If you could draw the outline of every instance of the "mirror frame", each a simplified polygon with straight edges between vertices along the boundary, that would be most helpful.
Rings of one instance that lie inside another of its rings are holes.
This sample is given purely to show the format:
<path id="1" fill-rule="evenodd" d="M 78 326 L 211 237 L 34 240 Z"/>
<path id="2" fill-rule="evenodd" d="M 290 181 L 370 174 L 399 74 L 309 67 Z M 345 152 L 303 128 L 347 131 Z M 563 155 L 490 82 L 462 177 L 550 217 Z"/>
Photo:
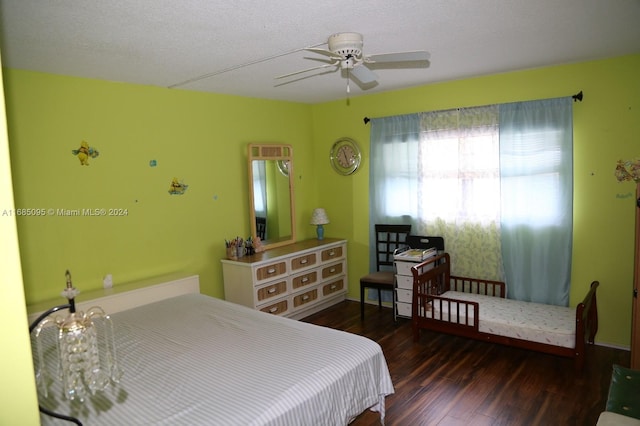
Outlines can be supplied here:
<path id="1" fill-rule="evenodd" d="M 255 240 L 257 234 L 254 198 L 253 172 L 252 161 L 257 160 L 279 160 L 288 162 L 288 174 L 290 206 L 289 212 L 291 219 L 291 235 L 277 239 L 269 239 L 262 242 L 263 249 L 266 250 L 295 243 L 296 241 L 295 204 L 293 178 L 293 150 L 291 145 L 281 144 L 252 144 L 248 144 L 248 164 L 250 211 L 250 216 L 251 236 Z"/>

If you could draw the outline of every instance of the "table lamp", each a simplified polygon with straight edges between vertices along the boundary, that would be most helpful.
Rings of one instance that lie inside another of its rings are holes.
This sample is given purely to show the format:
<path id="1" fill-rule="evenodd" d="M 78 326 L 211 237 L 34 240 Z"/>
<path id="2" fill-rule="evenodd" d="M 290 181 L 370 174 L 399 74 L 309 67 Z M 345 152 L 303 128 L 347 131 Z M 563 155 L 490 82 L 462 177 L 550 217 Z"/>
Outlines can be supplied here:
<path id="1" fill-rule="evenodd" d="M 48 396 L 47 385 L 48 379 L 61 379 L 65 397 L 70 400 L 78 400 L 82 402 L 88 397 L 106 388 L 111 382 L 118 383 L 122 373 L 117 362 L 113 329 L 110 317 L 99 307 L 91 307 L 87 313 L 76 311 L 75 296 L 80 292 L 72 285 L 70 272 L 66 271 L 67 286 L 61 294 L 69 303 L 51 308 L 38 317 L 29 327 L 30 334 L 35 332 L 36 351 L 37 355 L 34 360 L 35 365 L 36 383 L 40 387 L 45 398 Z M 57 337 L 58 373 L 50 373 L 45 362 L 41 340 L 41 334 L 50 325 L 57 327 Z M 45 414 L 81 425 L 77 418 L 54 412 L 39 404 L 39 410 Z M 51 314 L 68 308 L 69 313 L 64 317 L 51 318 Z"/>
<path id="2" fill-rule="evenodd" d="M 325 209 L 321 208 L 316 208 L 313 212 L 310 224 L 313 225 L 317 225 L 317 239 L 321 241 L 324 237 L 324 230 L 323 225 L 330 223 L 329 219 L 325 211 Z"/>

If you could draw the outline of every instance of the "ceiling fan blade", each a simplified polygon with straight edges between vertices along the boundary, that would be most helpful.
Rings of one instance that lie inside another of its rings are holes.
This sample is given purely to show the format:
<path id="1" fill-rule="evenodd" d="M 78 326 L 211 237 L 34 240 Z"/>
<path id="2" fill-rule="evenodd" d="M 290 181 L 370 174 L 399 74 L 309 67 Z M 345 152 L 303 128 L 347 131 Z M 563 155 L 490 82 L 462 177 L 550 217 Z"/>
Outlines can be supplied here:
<path id="1" fill-rule="evenodd" d="M 399 52 L 382 54 L 378 54 L 365 56 L 364 61 L 367 63 L 378 63 L 401 62 L 422 61 L 426 61 L 430 59 L 430 54 L 425 51 L 410 51 L 406 52 Z"/>
<path id="2" fill-rule="evenodd" d="M 361 64 L 362 65 L 355 66 L 350 70 L 350 74 L 359 81 L 363 84 L 368 84 L 377 81 L 378 77 L 376 74 L 365 66 Z"/>
<path id="3" fill-rule="evenodd" d="M 305 48 L 304 50 L 311 52 L 316 53 L 327 56 L 331 58 L 340 60 L 343 59 L 341 55 L 338 54 L 325 49 L 311 48 Z"/>
<path id="4" fill-rule="evenodd" d="M 275 79 L 280 79 L 285 78 L 296 75 L 308 72 L 315 70 L 331 67 L 335 67 L 337 65 L 335 64 L 326 64 L 319 66 L 310 68 L 298 71 L 286 74 L 275 77 Z"/>
<path id="5" fill-rule="evenodd" d="M 335 65 L 339 64 L 339 60 L 336 58 L 326 58 L 312 57 L 308 57 L 306 56 L 302 58 L 304 59 L 314 61 Z"/>
<path id="6" fill-rule="evenodd" d="M 313 73 L 303 74 L 297 75 L 290 78 L 278 80 L 278 84 L 274 84 L 274 87 L 278 87 L 283 86 L 302 81 L 307 79 L 312 78 L 323 75 L 337 72 L 341 68 L 337 67 L 332 68 L 328 68 L 323 71 Z"/>

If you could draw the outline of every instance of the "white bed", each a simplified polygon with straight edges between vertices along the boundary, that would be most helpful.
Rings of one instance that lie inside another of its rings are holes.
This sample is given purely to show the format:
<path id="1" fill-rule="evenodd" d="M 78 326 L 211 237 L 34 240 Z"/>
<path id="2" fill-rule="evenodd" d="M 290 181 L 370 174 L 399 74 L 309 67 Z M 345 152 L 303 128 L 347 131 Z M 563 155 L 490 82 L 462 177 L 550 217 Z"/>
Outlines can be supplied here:
<path id="1" fill-rule="evenodd" d="M 482 314 L 479 320 L 479 331 L 486 333 L 569 348 L 573 347 L 575 343 L 575 309 L 561 306 L 540 304 L 456 291 L 447 291 L 439 296 L 444 298 L 478 303 L 482 308 Z M 440 318 L 440 310 L 445 317 L 451 312 L 451 320 L 457 322 L 473 324 L 474 312 L 472 305 L 437 303 L 433 302 L 434 318 Z M 465 312 L 465 306 L 470 308 L 469 313 Z"/>
<path id="2" fill-rule="evenodd" d="M 50 387 L 48 399 L 40 395 L 40 405 L 57 412 L 74 416 L 87 425 L 344 425 L 369 408 L 379 411 L 383 423 L 385 397 L 394 392 L 385 358 L 378 344 L 361 336 L 267 314 L 194 292 L 112 314 L 119 362 L 125 374 L 119 383 L 83 402 L 62 400 L 60 388 Z M 42 425 L 71 423 L 41 415 Z"/>

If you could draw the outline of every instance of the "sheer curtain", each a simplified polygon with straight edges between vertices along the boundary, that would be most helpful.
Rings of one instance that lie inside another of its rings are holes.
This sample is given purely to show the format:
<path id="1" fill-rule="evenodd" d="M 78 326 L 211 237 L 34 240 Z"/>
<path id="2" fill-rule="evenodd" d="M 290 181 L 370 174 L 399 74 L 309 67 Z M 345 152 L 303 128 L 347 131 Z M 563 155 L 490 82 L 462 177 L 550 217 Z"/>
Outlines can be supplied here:
<path id="1" fill-rule="evenodd" d="M 496 105 L 421 113 L 421 132 L 419 162 L 419 223 L 417 231 L 422 234 L 444 236 L 446 251 L 456 254 L 452 258 L 452 271 L 457 275 L 501 280 L 503 275 L 500 254 L 500 238 L 499 233 L 500 201 L 498 121 L 498 109 Z"/>
<path id="2" fill-rule="evenodd" d="M 510 298 L 564 306 L 568 306 L 571 275 L 573 212 L 572 97 L 504 104 L 500 105 L 501 240 L 503 265 Z"/>

